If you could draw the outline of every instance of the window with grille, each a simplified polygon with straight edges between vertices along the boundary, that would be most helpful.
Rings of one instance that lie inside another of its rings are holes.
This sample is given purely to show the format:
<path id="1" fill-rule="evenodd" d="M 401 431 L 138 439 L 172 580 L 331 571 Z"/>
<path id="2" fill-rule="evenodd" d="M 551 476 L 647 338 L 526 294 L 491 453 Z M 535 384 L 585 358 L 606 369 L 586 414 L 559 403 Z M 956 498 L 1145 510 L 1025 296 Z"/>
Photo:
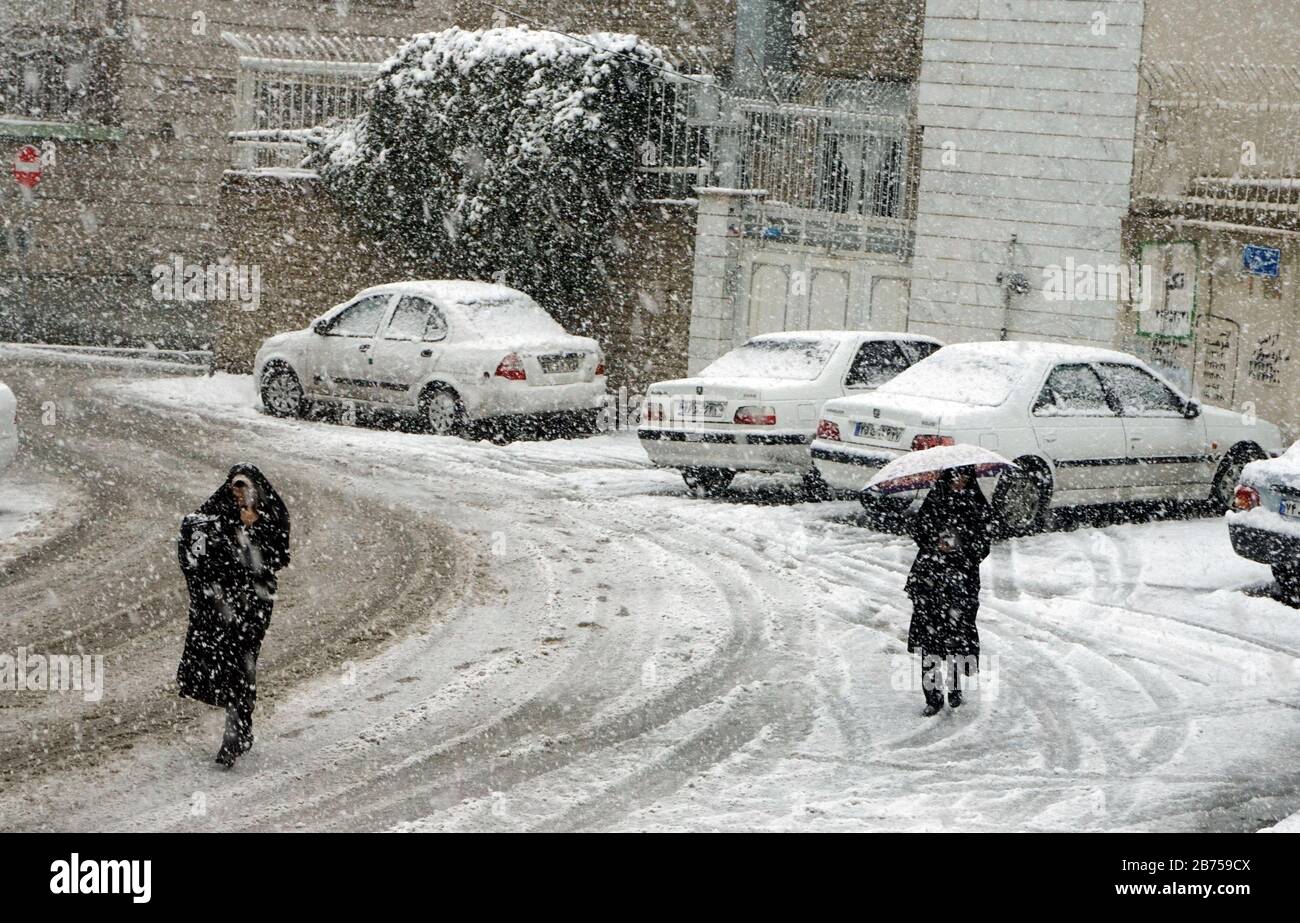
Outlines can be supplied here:
<path id="1" fill-rule="evenodd" d="M 46 44 L 0 45 L 0 114 L 11 117 L 47 121 L 80 121 L 88 116 L 92 69 L 89 52 L 67 42 L 53 42 Z"/>

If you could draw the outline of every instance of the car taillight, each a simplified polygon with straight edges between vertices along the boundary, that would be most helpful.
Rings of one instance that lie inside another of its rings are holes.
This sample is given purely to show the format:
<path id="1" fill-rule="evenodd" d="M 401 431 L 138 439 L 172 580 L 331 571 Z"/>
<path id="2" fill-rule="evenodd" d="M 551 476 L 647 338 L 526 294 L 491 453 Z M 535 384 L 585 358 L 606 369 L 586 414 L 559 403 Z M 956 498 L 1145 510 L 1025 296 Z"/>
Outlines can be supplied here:
<path id="1" fill-rule="evenodd" d="M 526 373 L 521 359 L 517 354 L 511 353 L 502 359 L 495 371 L 494 375 L 510 380 L 521 381 L 526 379 Z"/>
<path id="2" fill-rule="evenodd" d="M 941 446 L 948 446 L 956 444 L 953 437 L 934 434 L 922 434 L 914 437 L 911 446 L 912 451 L 918 451 Z"/>
<path id="3" fill-rule="evenodd" d="M 594 374 L 597 376 L 602 376 L 606 375 L 606 369 L 603 357 L 602 359 L 598 359 Z"/>
<path id="4" fill-rule="evenodd" d="M 1248 486 L 1242 485 L 1238 485 L 1235 490 L 1233 505 L 1235 509 L 1245 511 L 1253 509 L 1260 506 L 1261 500 L 1258 492 L 1254 489 Z"/>
<path id="5" fill-rule="evenodd" d="M 747 405 L 738 408 L 732 421 L 737 424 L 754 425 L 776 425 L 776 416 L 774 408 L 767 406 Z"/>
<path id="6" fill-rule="evenodd" d="M 834 441 L 841 441 L 840 431 L 838 425 L 830 420 L 822 419 L 819 423 L 816 432 L 816 438 Z"/>
<path id="7" fill-rule="evenodd" d="M 665 419 L 665 409 L 663 404 L 646 403 L 643 408 L 642 413 L 642 421 L 647 423 L 656 422 L 663 422 Z"/>

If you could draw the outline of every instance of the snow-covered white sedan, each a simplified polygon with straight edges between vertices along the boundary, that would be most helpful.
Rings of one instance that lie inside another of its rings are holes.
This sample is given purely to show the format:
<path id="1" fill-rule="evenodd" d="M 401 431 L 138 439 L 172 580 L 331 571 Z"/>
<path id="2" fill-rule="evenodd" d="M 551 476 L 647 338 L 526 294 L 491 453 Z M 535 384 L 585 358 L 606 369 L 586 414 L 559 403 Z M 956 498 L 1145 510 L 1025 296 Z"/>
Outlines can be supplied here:
<path id="1" fill-rule="evenodd" d="M 12 391 L 4 384 L 0 382 L 0 472 L 4 471 L 12 462 L 17 452 L 18 438 L 18 433 L 16 421 L 16 399 Z"/>
<path id="2" fill-rule="evenodd" d="M 477 281 L 405 281 L 369 288 L 327 312 L 304 329 L 267 338 L 256 355 L 254 374 L 266 410 L 277 416 L 300 415 L 309 401 L 362 405 L 417 414 L 428 430 L 438 435 L 459 432 L 466 424 L 491 418 L 564 416 L 593 431 L 607 395 L 603 354 L 594 339 L 570 335 L 528 295 L 504 286 Z"/>
<path id="3" fill-rule="evenodd" d="M 1271 566 L 1277 585 L 1289 598 L 1300 598 L 1300 443 L 1296 443 L 1280 458 L 1251 462 L 1242 469 L 1235 492 L 1233 510 L 1229 514 L 1229 531 L 1233 547 L 1240 556 Z"/>
<path id="4" fill-rule="evenodd" d="M 942 346 L 930 337 L 882 332 L 842 331 L 802 331 L 760 335 L 733 349 L 690 378 L 659 382 L 648 388 L 638 432 L 641 443 L 654 465 L 680 469 L 688 486 L 711 493 L 726 489 L 738 471 L 787 472 L 805 474 L 807 489 L 825 489 L 812 478 L 808 450 L 823 403 L 830 398 L 871 391 Z"/>
<path id="5" fill-rule="evenodd" d="M 1200 404 L 1180 392 L 1140 360 L 1125 353 L 1089 347 L 1027 342 L 951 344 L 868 395 L 831 401 L 826 404 L 810 453 L 821 476 L 835 488 L 860 489 L 877 469 L 907 451 L 960 442 L 982 446 L 1015 461 L 1021 470 L 1000 478 L 993 501 L 1008 531 L 1021 535 L 1046 525 L 1051 507 L 1146 499 L 1209 499 L 1225 510 L 1232 500 L 1240 472 L 1247 463 L 1279 454 L 1282 444 L 1277 426 L 1232 411 Z"/>

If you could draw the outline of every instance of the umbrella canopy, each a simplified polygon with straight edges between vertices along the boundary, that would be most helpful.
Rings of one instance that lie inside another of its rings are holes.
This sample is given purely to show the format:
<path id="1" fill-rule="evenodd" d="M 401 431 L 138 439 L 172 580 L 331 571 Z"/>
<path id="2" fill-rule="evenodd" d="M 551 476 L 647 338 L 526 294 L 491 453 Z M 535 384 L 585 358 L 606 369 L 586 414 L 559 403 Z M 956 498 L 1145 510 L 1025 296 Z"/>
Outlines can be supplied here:
<path id="1" fill-rule="evenodd" d="M 881 468 L 867 484 L 865 488 L 882 494 L 888 494 L 923 489 L 933 486 L 942 471 L 955 468 L 973 467 L 977 477 L 995 476 L 1016 469 L 1016 465 L 997 453 L 981 447 L 965 444 L 955 444 L 910 452 L 903 455 Z"/>

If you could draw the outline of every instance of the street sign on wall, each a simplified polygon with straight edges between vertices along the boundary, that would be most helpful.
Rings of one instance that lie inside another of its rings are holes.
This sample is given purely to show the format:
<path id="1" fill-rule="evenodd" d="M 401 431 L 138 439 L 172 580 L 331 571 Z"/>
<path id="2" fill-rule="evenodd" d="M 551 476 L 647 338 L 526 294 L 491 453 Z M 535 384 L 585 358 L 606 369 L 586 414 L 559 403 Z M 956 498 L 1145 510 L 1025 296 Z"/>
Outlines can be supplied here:
<path id="1" fill-rule="evenodd" d="M 15 157 L 12 169 L 12 174 L 19 185 L 27 189 L 34 189 L 40 181 L 42 172 L 42 159 L 40 149 L 32 145 L 25 145 L 20 147 Z"/>
<path id="2" fill-rule="evenodd" d="M 1242 265 L 1245 272 L 1256 275 L 1277 278 L 1280 274 L 1280 268 L 1281 250 L 1277 248 L 1251 244 L 1246 244 L 1243 249 L 1242 258 Z"/>

